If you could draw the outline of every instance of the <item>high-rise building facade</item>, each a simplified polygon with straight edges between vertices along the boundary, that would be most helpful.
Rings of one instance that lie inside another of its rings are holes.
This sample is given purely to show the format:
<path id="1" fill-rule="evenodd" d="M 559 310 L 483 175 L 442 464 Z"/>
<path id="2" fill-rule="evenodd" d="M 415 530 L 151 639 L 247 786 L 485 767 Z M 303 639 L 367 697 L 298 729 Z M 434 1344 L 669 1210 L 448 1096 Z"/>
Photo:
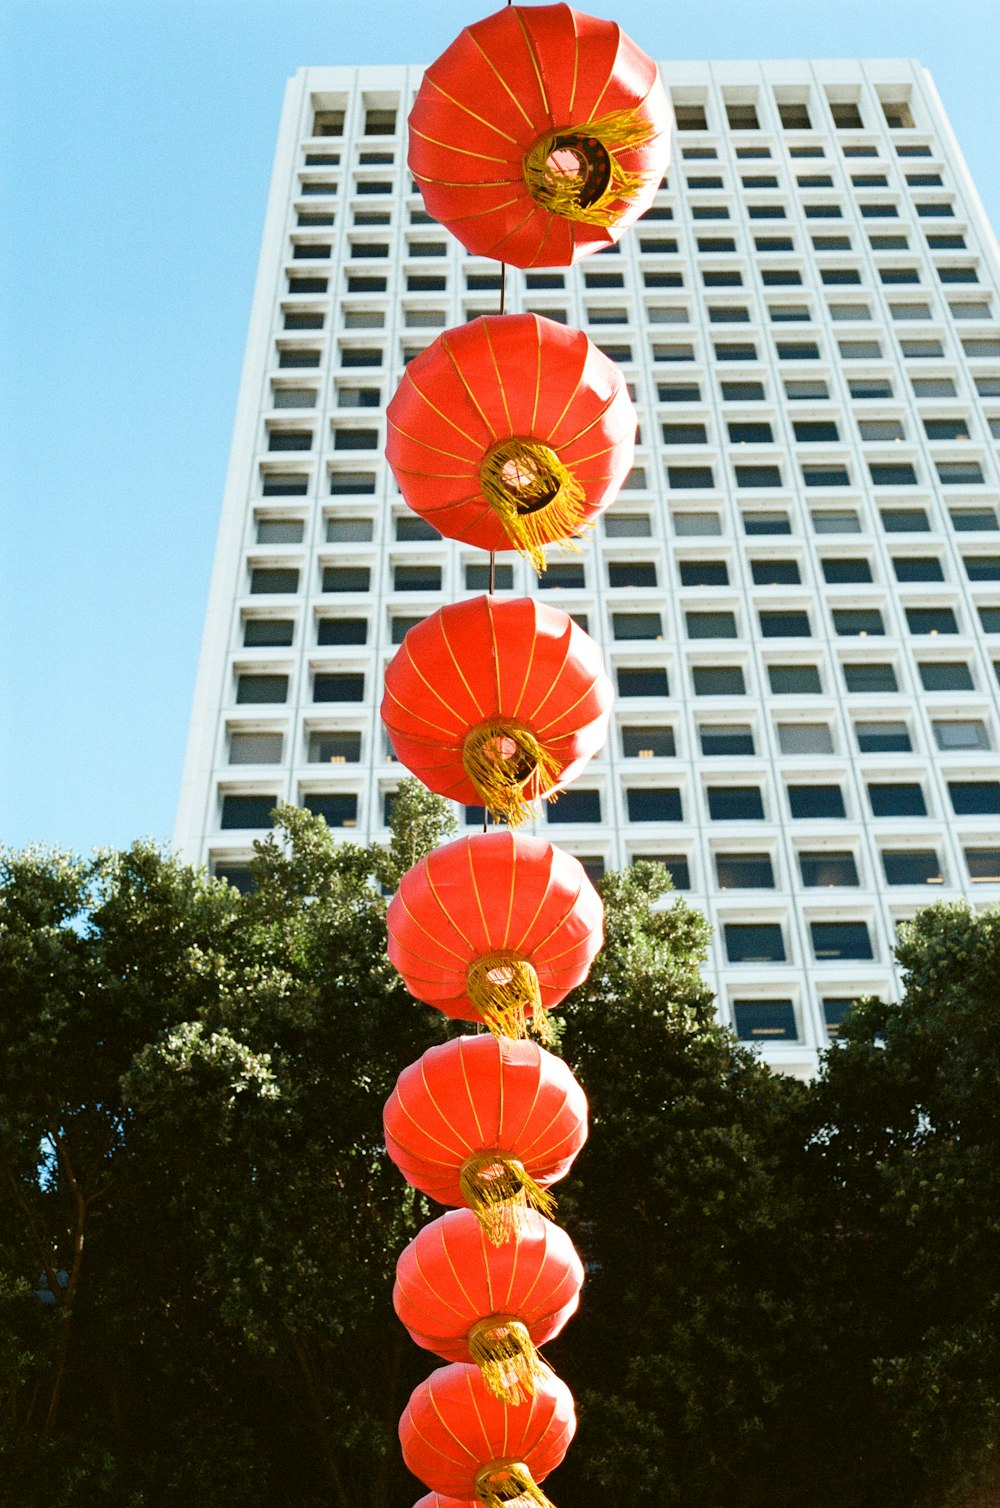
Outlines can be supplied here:
<path id="1" fill-rule="evenodd" d="M 607 749 L 536 824 L 596 871 L 654 857 L 715 926 L 709 973 L 723 1019 L 785 1071 L 809 1074 L 855 996 L 894 993 L 894 928 L 933 899 L 1000 898 L 1000 255 L 931 79 L 914 61 L 678 63 L 662 67 L 679 126 L 670 171 L 650 211 L 616 246 L 569 269 L 507 273 L 507 312 L 531 310 L 582 329 L 624 369 L 641 422 L 635 465 L 623 492 L 576 554 L 554 550 L 541 580 L 514 554 L 497 558 L 497 592 L 535 593 L 565 609 L 603 644 L 618 696 Z M 408 627 L 439 606 L 488 587 L 488 557 L 440 537 L 405 507 L 384 458 L 385 408 L 407 362 L 442 330 L 498 308 L 500 266 L 471 256 L 428 217 L 406 169 L 406 119 L 419 68 L 303 68 L 287 87 L 263 240 L 176 833 L 181 853 L 242 884 L 253 845 L 279 798 L 321 811 L 335 831 L 363 840 L 384 838 L 386 804 L 399 778 L 378 718 L 384 668 Z"/>

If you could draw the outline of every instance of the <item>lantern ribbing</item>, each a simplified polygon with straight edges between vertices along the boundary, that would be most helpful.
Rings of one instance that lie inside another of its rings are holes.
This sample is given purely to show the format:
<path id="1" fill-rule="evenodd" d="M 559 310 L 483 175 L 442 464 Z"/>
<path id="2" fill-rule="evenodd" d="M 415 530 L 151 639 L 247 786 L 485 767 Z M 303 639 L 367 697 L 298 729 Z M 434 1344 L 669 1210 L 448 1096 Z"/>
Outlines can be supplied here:
<path id="1" fill-rule="evenodd" d="M 500 314 L 443 334 L 409 369 L 389 407 L 387 456 L 407 502 L 447 535 L 489 550 L 489 596 L 446 608 L 410 631 L 387 671 L 382 715 L 394 752 L 433 792 L 474 804 L 513 828 L 573 779 L 604 742 L 613 696 L 597 646 L 565 616 L 531 602 L 495 599 L 495 552 L 513 547 L 543 571 L 547 544 L 571 544 L 615 495 L 632 463 L 636 419 L 619 373 L 582 333 L 506 312 L 506 265 L 562 265 L 611 243 L 650 205 L 668 161 L 670 109 L 654 63 L 614 26 L 561 5 L 524 7 L 508 7 L 465 31 L 426 73 L 411 114 L 409 164 L 430 209 L 467 247 L 501 261 Z M 567 1235 L 542 1217 L 554 1207 L 548 1187 L 566 1173 L 587 1134 L 586 1097 L 567 1066 L 523 1035 L 546 1030 L 545 1010 L 585 978 L 601 940 L 601 905 L 576 860 L 509 832 L 487 833 L 431 853 L 404 876 L 388 910 L 389 952 L 411 992 L 452 1015 L 482 1022 L 492 1036 L 464 1037 L 430 1050 L 401 1074 L 383 1114 L 386 1150 L 412 1185 L 454 1209 L 425 1228 L 400 1257 L 393 1303 L 416 1342 L 454 1360 L 415 1389 L 399 1425 L 404 1461 L 433 1491 L 417 1508 L 552 1508 L 539 1484 L 562 1458 L 576 1428 L 572 1397 L 537 1352 L 574 1312 L 584 1271 Z"/>

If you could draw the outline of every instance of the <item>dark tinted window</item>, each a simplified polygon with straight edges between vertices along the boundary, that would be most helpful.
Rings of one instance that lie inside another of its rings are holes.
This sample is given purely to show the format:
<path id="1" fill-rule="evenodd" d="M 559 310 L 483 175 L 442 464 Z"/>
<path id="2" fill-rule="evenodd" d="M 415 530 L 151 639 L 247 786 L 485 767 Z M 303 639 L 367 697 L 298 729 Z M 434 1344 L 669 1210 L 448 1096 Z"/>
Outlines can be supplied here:
<path id="1" fill-rule="evenodd" d="M 775 883 L 772 862 L 769 854 L 718 854 L 715 859 L 719 889 L 756 888 L 773 889 Z"/>
<path id="2" fill-rule="evenodd" d="M 619 667 L 617 671 L 618 692 L 621 696 L 642 697 L 668 697 L 669 691 L 666 668 L 651 666 L 639 668 Z"/>
<path id="3" fill-rule="evenodd" d="M 631 822 L 679 821 L 683 820 L 680 790 L 672 788 L 637 787 L 626 790 L 628 817 Z"/>
<path id="4" fill-rule="evenodd" d="M 1000 813 L 1000 781 L 949 781 L 948 788 L 954 812 L 958 815 L 991 815 Z"/>
<path id="5" fill-rule="evenodd" d="M 799 861 L 803 886 L 813 888 L 856 886 L 860 883 L 854 855 L 849 852 L 818 851 L 799 853 Z"/>
<path id="6" fill-rule="evenodd" d="M 842 818 L 846 815 L 843 794 L 839 786 L 808 784 L 788 787 L 789 806 L 793 818 Z"/>
<path id="7" fill-rule="evenodd" d="M 923 790 L 919 784 L 898 782 L 879 784 L 869 782 L 867 788 L 873 815 L 877 817 L 912 816 L 925 816 L 927 812 Z"/>
<path id="8" fill-rule="evenodd" d="M 546 815 L 549 823 L 596 823 L 601 821 L 601 805 L 599 792 L 595 790 L 571 789 L 561 792 L 556 801 L 546 804 Z"/>
<path id="9" fill-rule="evenodd" d="M 763 820 L 765 815 L 761 790 L 757 787 L 735 786 L 723 786 L 707 788 L 707 799 L 711 820 L 727 821 Z"/>
<path id="10" fill-rule="evenodd" d="M 279 798 L 275 795 L 227 795 L 223 797 L 221 821 L 220 825 L 223 830 L 261 828 L 271 827 L 270 814 L 277 804 Z"/>
<path id="11" fill-rule="evenodd" d="M 810 925 L 814 954 L 817 960 L 854 959 L 870 959 L 874 957 L 867 925 L 859 921 L 822 922 L 814 921 Z"/>
<path id="12" fill-rule="evenodd" d="M 781 926 L 776 924 L 729 923 L 723 927 L 727 959 L 731 962 L 784 962 L 786 957 Z"/>

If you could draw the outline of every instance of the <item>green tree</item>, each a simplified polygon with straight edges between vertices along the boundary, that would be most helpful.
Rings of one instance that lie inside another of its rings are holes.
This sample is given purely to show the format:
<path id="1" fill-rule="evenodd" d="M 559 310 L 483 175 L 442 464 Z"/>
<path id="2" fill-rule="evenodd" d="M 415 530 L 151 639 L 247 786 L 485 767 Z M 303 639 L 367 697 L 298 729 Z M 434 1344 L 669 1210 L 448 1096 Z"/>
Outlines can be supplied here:
<path id="1" fill-rule="evenodd" d="M 819 1206 L 815 1224 L 836 1233 L 825 1252 L 822 1280 L 837 1302 L 827 1324 L 838 1345 L 843 1424 L 855 1440 L 870 1502 L 910 1508 L 916 1503 L 953 1508 L 962 1492 L 991 1481 L 993 1502 L 1000 1482 L 1000 1125 L 1000 907 L 978 912 L 960 903 L 930 907 L 900 929 L 897 959 L 905 972 L 903 996 L 896 1004 L 868 998 L 854 1008 L 815 1088 L 809 1171 Z"/>

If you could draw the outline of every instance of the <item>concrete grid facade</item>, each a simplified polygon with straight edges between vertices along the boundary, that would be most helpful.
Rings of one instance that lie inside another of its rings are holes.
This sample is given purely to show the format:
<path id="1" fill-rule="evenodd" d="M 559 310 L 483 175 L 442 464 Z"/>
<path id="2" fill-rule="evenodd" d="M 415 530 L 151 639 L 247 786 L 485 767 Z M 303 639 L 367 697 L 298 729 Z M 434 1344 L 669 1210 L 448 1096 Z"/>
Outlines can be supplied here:
<path id="1" fill-rule="evenodd" d="M 554 550 L 542 581 L 514 554 L 498 557 L 498 591 L 533 593 L 571 613 L 603 646 L 618 696 L 608 747 L 536 825 L 595 871 L 656 857 L 715 928 L 708 974 L 723 1018 L 787 1072 L 810 1074 L 853 996 L 895 992 L 894 927 L 932 899 L 1000 899 L 1000 255 L 929 75 L 912 60 L 664 64 L 679 124 L 669 175 L 646 217 L 613 249 L 569 269 L 507 273 L 507 312 L 531 310 L 583 329 L 624 369 L 641 420 L 635 467 L 622 493 L 577 555 Z M 181 853 L 238 882 L 278 798 L 313 807 L 347 838 L 384 840 L 386 801 L 399 777 L 378 718 L 384 668 L 407 627 L 444 603 L 485 590 L 488 556 L 439 537 L 405 507 L 383 456 L 384 411 L 406 363 L 441 330 L 498 308 L 499 265 L 473 257 L 429 218 L 405 168 L 405 120 L 421 70 L 384 67 L 301 69 L 287 85 L 254 300 L 176 832 Z"/>

